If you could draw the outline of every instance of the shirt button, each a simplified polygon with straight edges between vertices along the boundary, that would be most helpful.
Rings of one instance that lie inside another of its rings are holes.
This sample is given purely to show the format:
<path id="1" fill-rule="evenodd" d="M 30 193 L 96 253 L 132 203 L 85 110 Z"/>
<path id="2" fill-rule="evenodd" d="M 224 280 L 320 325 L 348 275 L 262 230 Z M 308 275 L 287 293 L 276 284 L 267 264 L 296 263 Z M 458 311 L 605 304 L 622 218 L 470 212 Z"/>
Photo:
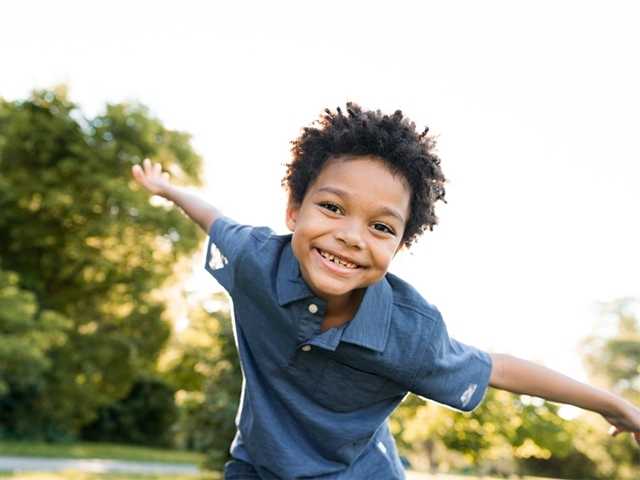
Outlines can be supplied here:
<path id="1" fill-rule="evenodd" d="M 308 305 L 308 311 L 312 314 L 316 314 L 318 311 L 318 307 L 316 304 L 312 303 Z"/>
<path id="2" fill-rule="evenodd" d="M 311 346 L 309 345 L 305 345 L 301 347 L 302 351 L 303 351 L 307 352 L 311 350 Z"/>

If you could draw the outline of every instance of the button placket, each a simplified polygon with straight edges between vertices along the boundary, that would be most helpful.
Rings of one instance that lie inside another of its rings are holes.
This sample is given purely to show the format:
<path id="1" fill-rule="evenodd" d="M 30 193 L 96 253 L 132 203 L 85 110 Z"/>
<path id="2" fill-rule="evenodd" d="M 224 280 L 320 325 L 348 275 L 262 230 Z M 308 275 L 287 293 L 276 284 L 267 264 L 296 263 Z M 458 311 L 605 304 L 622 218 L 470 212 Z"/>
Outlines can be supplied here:
<path id="1" fill-rule="evenodd" d="M 309 352 L 313 349 L 312 344 L 312 339 L 320 333 L 321 316 L 323 311 L 323 306 L 314 298 L 300 305 L 301 309 L 297 327 L 297 345 L 296 350 L 299 352 Z"/>
<path id="2" fill-rule="evenodd" d="M 310 313 L 314 315 L 318 312 L 318 306 L 314 303 L 310 303 L 307 308 Z M 307 344 L 306 344 L 301 347 L 302 352 L 308 352 L 312 349 L 311 345 Z"/>

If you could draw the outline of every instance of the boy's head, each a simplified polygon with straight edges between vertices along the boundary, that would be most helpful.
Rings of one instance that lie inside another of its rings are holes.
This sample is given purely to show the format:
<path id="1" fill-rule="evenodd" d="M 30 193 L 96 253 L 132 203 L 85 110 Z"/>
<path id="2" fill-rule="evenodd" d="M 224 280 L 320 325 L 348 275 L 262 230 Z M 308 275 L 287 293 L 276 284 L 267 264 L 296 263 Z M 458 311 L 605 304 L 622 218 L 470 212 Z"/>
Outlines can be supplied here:
<path id="1" fill-rule="evenodd" d="M 312 126 L 304 128 L 301 136 L 292 142 L 293 159 L 288 165 L 287 172 L 282 182 L 289 193 L 289 203 L 301 205 L 308 189 L 318 176 L 329 160 L 339 157 L 350 158 L 361 156 L 378 157 L 393 174 L 405 179 L 410 191 L 410 211 L 402 237 L 402 244 L 408 247 L 427 229 L 432 230 L 437 221 L 434 209 L 435 203 L 440 200 L 445 201 L 444 176 L 440 167 L 440 160 L 433 152 L 435 144 L 432 138 L 427 136 L 428 128 L 418 134 L 413 122 L 406 118 L 399 109 L 391 115 L 385 115 L 379 111 L 367 111 L 353 103 L 347 103 L 347 116 L 338 107 L 336 114 L 327 109 L 318 121 L 319 127 Z M 367 178 L 361 180 L 366 183 Z"/>
<path id="2" fill-rule="evenodd" d="M 286 225 L 293 231 L 292 248 L 300 264 L 302 275 L 315 292 L 325 297 L 339 297 L 376 282 L 384 276 L 395 253 L 404 245 L 408 245 L 427 228 L 431 229 L 436 222 L 433 203 L 444 198 L 444 177 L 439 166 L 439 159 L 430 151 L 434 143 L 426 136 L 427 130 L 418 135 L 413 124 L 398 111 L 390 116 L 371 111 L 362 111 L 357 105 L 347 104 L 347 116 L 338 109 L 336 115 L 327 110 L 318 127 L 305 128 L 301 136 L 293 142 L 293 158 L 283 183 L 289 191 Z"/>

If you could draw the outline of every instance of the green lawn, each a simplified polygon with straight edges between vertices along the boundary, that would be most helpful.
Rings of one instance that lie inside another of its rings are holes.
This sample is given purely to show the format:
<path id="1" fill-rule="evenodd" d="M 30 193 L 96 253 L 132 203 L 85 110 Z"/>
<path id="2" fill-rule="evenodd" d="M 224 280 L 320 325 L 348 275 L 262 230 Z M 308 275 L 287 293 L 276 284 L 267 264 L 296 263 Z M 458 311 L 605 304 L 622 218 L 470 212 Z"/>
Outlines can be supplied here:
<path id="1" fill-rule="evenodd" d="M 190 476 L 177 476 L 173 475 L 169 476 L 147 475 L 115 474 L 93 474 L 68 471 L 67 472 L 55 473 L 5 474 L 0 473 L 0 478 L 9 478 L 15 480 L 170 480 L 221 480 L 221 475 L 211 473 L 206 475 Z M 421 476 L 415 479 L 418 480 L 505 480 L 492 477 L 458 476 L 451 475 Z M 518 480 L 554 480 L 552 479 L 539 479 L 532 477 L 522 477 Z"/>
<path id="2" fill-rule="evenodd" d="M 176 463 L 187 463 L 200 464 L 204 459 L 204 455 L 199 453 L 143 447 L 139 447 L 105 443 L 88 443 L 56 444 L 25 442 L 18 442 L 0 441 L 0 455 L 15 456 L 31 456 L 55 458 L 71 458 L 86 459 L 90 458 L 113 459 L 136 461 L 146 461 Z"/>
<path id="3" fill-rule="evenodd" d="M 204 459 L 204 455 L 198 453 L 142 447 L 127 446 L 119 444 L 97 443 L 54 444 L 25 442 L 16 442 L 0 441 L 0 455 L 15 456 L 31 456 L 55 458 L 69 458 L 86 459 L 93 458 L 176 463 L 185 463 L 200 464 Z M 52 473 L 14 473 L 0 472 L 0 478 L 9 478 L 15 480 L 166 480 L 221 480 L 221 474 L 213 472 L 204 472 L 198 475 L 159 475 L 105 474 L 87 473 L 72 471 Z M 449 475 L 438 475 L 414 474 L 408 477 L 413 480 L 499 480 L 492 477 L 484 477 Z M 531 477 L 524 477 L 519 480 L 554 480 L 552 479 L 535 479 Z"/>
<path id="4" fill-rule="evenodd" d="M 4 473 L 0 472 L 0 478 L 9 478 L 15 480 L 170 480 L 221 480 L 221 475 L 212 473 L 208 474 L 183 476 L 179 475 L 161 476 L 163 475 L 143 475 L 121 474 L 103 474 L 85 473 L 70 471 L 53 473 Z"/>

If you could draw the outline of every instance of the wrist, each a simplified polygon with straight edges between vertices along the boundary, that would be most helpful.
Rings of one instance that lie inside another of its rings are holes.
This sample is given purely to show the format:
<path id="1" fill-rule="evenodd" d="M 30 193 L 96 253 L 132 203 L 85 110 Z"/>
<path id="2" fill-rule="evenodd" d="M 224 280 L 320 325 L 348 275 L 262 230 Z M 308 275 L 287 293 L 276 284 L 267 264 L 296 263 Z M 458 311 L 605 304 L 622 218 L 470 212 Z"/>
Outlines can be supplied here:
<path id="1" fill-rule="evenodd" d="M 176 195 L 177 189 L 174 185 L 168 184 L 161 187 L 157 194 L 158 195 L 168 200 L 175 202 Z"/>
<path id="2" fill-rule="evenodd" d="M 632 409 L 632 404 L 623 398 L 610 392 L 606 391 L 604 400 L 603 411 L 598 413 L 607 416 L 621 416 L 628 412 L 631 407 Z"/>

